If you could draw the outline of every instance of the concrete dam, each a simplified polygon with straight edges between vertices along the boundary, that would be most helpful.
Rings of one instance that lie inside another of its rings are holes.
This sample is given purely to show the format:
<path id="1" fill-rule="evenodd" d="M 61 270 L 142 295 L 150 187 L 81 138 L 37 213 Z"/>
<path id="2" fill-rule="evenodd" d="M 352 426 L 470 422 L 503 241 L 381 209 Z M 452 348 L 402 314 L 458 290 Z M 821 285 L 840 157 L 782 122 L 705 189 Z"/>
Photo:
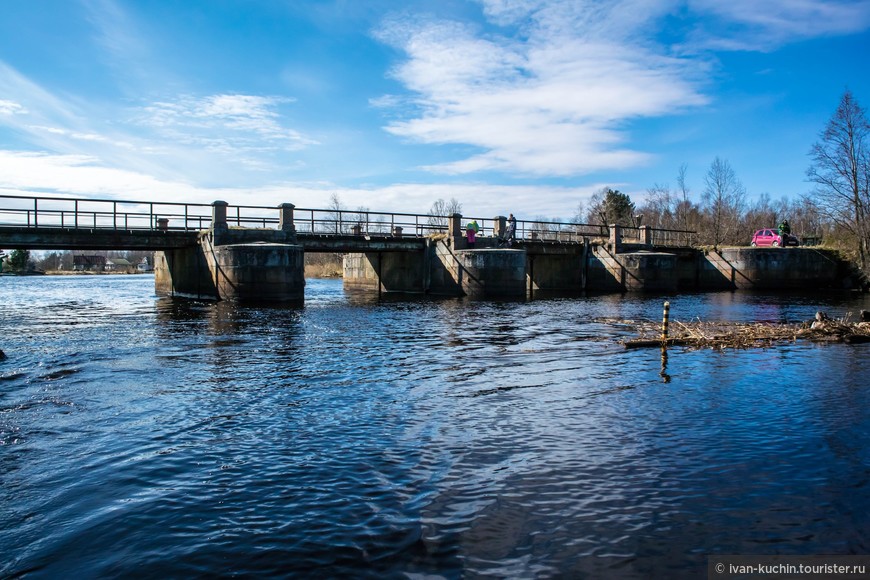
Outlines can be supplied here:
<path id="1" fill-rule="evenodd" d="M 290 303 L 304 301 L 304 255 L 315 251 L 344 254 L 344 287 L 361 291 L 517 299 L 557 294 L 700 291 L 747 289 L 769 290 L 844 289 L 852 278 L 852 266 L 834 252 L 811 247 L 785 248 L 697 248 L 692 245 L 693 232 L 648 227 L 517 221 L 516 239 L 505 245 L 506 217 L 480 218 L 481 232 L 472 248 L 466 238 L 461 214 L 446 216 L 298 208 L 289 202 L 275 206 L 232 206 L 222 201 L 205 204 L 36 197 L 0 195 L 0 246 L 16 248 L 94 250 L 132 249 L 154 251 L 155 289 L 158 294 L 202 299 Z"/>
<path id="2" fill-rule="evenodd" d="M 850 268 L 834 252 L 811 248 L 744 248 L 702 249 L 654 244 L 654 229 L 640 227 L 635 238 L 626 237 L 623 227 L 610 225 L 608 239 L 583 237 L 569 243 L 533 236 L 500 248 L 505 218 L 495 217 L 492 235 L 479 237 L 471 249 L 461 229 L 461 215 L 451 217 L 446 234 L 408 237 L 395 230 L 383 236 L 367 236 L 356 230 L 348 235 L 308 236 L 295 233 L 291 204 L 286 204 L 277 230 L 222 228 L 220 208 L 216 211 L 214 228 L 202 233 L 196 246 L 156 253 L 155 284 L 159 294 L 246 301 L 304 302 L 304 255 L 307 250 L 344 252 L 343 285 L 350 290 L 496 299 L 522 299 L 551 294 L 567 295 L 589 293 L 708 291 L 744 289 L 767 290 L 790 290 L 845 287 Z"/>

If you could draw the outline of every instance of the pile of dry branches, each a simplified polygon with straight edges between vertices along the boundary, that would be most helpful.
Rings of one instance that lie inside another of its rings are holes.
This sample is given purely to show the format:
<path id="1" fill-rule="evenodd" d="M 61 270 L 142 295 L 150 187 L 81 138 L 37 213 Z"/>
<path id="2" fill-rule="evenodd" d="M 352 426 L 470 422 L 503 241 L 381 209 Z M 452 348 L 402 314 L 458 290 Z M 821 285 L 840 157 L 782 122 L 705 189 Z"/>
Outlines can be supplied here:
<path id="1" fill-rule="evenodd" d="M 623 341 L 626 348 L 680 345 L 696 348 L 742 348 L 771 346 L 776 343 L 793 342 L 802 339 L 820 342 L 843 342 L 847 343 L 870 342 L 870 322 L 849 322 L 849 316 L 838 320 L 830 319 L 824 313 L 818 312 L 815 320 L 801 323 L 735 323 L 694 321 L 687 323 L 676 321 L 670 321 L 669 332 L 666 338 L 662 336 L 662 325 L 651 322 L 634 323 L 641 338 Z"/>

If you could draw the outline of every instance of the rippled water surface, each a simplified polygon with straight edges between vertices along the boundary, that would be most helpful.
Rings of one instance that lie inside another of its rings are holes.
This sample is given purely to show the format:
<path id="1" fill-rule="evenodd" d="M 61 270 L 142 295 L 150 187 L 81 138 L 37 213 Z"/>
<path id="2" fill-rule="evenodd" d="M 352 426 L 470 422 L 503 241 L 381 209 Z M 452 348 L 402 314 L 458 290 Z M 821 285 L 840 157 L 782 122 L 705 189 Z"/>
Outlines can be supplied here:
<path id="1" fill-rule="evenodd" d="M 9 357 L 0 363 L 0 577 L 335 576 L 370 577 L 703 577 L 710 554 L 867 554 L 870 548 L 870 345 L 785 344 L 776 348 L 724 351 L 670 349 L 664 370 L 659 349 L 624 350 L 618 340 L 635 337 L 634 327 L 610 320 L 660 320 L 663 300 L 670 299 L 672 319 L 798 322 L 821 309 L 836 317 L 870 306 L 866 298 L 721 293 L 663 297 L 613 296 L 505 303 L 452 300 L 375 300 L 345 295 L 340 281 L 308 280 L 305 308 L 247 307 L 156 298 L 149 276 L 0 278 L 0 347 Z"/>

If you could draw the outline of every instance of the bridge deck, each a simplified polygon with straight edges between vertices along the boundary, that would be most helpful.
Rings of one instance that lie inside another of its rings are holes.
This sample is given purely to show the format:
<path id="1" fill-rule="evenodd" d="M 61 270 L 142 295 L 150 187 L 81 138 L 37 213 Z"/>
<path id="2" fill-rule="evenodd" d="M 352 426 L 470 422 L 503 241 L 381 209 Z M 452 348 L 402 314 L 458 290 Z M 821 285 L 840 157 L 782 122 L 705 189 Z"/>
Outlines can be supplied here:
<path id="1" fill-rule="evenodd" d="M 467 220 L 479 221 L 481 239 L 504 232 L 505 218 L 480 218 L 330 209 L 306 209 L 283 203 L 279 207 L 247 206 L 229 206 L 224 202 L 199 204 L 0 195 L 0 248 L 115 250 L 138 250 L 155 251 L 194 246 L 201 231 L 209 229 L 215 221 L 231 229 L 246 230 L 252 235 L 230 236 L 241 241 L 283 241 L 289 239 L 284 231 L 294 231 L 307 252 L 381 252 L 421 251 L 428 235 L 448 233 L 448 222 L 458 229 Z M 529 221 L 518 220 L 515 234 L 520 244 L 532 252 L 570 252 L 589 239 L 607 239 L 612 232 L 604 225 Z M 642 228 L 648 240 L 645 244 L 656 247 L 690 247 L 694 232 L 656 228 L 619 226 L 615 231 L 622 244 L 640 242 Z"/>
<path id="2" fill-rule="evenodd" d="M 198 232 L 194 231 L 127 230 L 61 228 L 45 227 L 33 228 L 0 226 L 0 248 L 24 248 L 34 250 L 68 249 L 73 250 L 126 250 L 159 251 L 196 245 Z"/>

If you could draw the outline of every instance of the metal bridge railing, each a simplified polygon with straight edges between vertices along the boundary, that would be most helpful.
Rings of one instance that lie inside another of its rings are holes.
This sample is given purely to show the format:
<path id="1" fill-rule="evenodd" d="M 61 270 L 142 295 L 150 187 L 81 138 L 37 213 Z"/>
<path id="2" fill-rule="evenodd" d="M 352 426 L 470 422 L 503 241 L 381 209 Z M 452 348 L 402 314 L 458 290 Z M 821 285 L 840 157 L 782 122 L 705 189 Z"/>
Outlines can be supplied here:
<path id="1" fill-rule="evenodd" d="M 153 230 L 196 231 L 208 229 L 212 224 L 214 204 L 182 203 L 96 199 L 81 199 L 61 197 L 0 195 L 0 226 L 35 228 L 58 228 L 98 230 Z M 447 233 L 451 217 L 389 212 L 302 208 L 293 208 L 293 222 L 297 233 L 309 235 L 347 235 L 421 237 Z M 519 240 L 567 243 L 581 243 L 585 239 L 608 239 L 611 229 L 603 225 L 524 220 L 518 220 L 515 237 Z M 225 207 L 228 227 L 276 229 L 280 224 L 278 207 L 229 205 Z M 652 246 L 689 246 L 694 240 L 695 232 L 650 228 Z M 478 236 L 495 236 L 499 229 L 498 219 L 463 216 L 461 228 L 474 219 L 480 228 Z M 621 241 L 626 243 L 641 242 L 641 228 L 621 227 Z"/>
<path id="2" fill-rule="evenodd" d="M 0 225 L 14 227 L 119 230 L 152 230 L 161 229 L 161 220 L 166 220 L 167 228 L 175 230 L 195 230 L 208 228 L 211 222 L 212 209 L 210 204 L 202 204 L 62 198 L 58 197 L 32 197 L 0 195 Z"/>
<path id="3" fill-rule="evenodd" d="M 370 211 L 359 211 L 299 208 L 294 210 L 294 221 L 296 232 L 301 234 L 322 235 L 343 235 L 384 236 L 423 237 L 433 234 L 447 231 L 446 221 L 442 226 L 427 215 Z"/>

